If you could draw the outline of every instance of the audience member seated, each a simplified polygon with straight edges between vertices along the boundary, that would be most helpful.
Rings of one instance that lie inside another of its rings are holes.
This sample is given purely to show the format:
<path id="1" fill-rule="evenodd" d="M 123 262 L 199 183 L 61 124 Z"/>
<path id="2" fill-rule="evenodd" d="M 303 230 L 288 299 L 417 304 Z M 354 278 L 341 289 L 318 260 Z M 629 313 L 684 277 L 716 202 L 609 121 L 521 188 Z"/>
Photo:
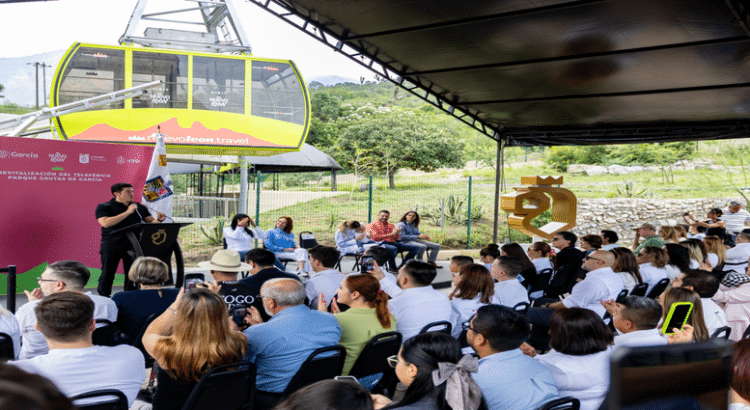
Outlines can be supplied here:
<path id="1" fill-rule="evenodd" d="M 679 235 L 675 227 L 664 225 L 659 227 L 658 234 L 662 239 L 664 243 L 672 243 L 676 244 L 680 242 Z"/>
<path id="2" fill-rule="evenodd" d="M 396 282 L 396 276 L 390 272 L 386 269 L 381 269 L 387 266 L 392 256 L 389 250 L 383 247 L 373 247 L 368 249 L 367 249 L 363 255 L 372 257 L 374 264 L 381 268 L 380 270 L 384 276 L 390 278 L 392 282 Z"/>
<path id="3" fill-rule="evenodd" d="M 388 309 L 388 296 L 380 288 L 379 281 L 369 274 L 353 274 L 346 277 L 341 283 L 337 293 L 337 300 L 331 301 L 332 309 L 341 329 L 341 339 L 338 344 L 346 348 L 346 357 L 342 375 L 348 375 L 352 367 L 369 340 L 379 334 L 387 332 L 396 331 L 396 319 Z M 326 312 L 326 299 L 319 299 L 318 304 L 318 310 Z M 337 301 L 350 307 L 344 312 L 338 312 Z"/>
<path id="4" fill-rule="evenodd" d="M 456 255 L 451 258 L 451 261 L 449 265 L 449 269 L 451 273 L 452 277 L 459 275 L 460 271 L 464 266 L 473 264 L 474 260 L 470 256 L 462 255 Z"/>
<path id="5" fill-rule="evenodd" d="M 716 268 L 723 264 L 726 256 L 726 248 L 723 242 L 719 237 L 715 236 L 708 236 L 702 239 L 705 246 L 707 253 L 707 261 L 711 266 L 712 268 Z"/>
<path id="6" fill-rule="evenodd" d="M 680 273 L 690 269 L 690 261 L 689 250 L 684 246 L 677 244 L 666 244 L 663 248 L 666 250 L 669 260 L 665 268 L 667 273 L 667 277 L 671 280 L 676 278 Z"/>
<path id="7" fill-rule="evenodd" d="M 139 289 L 119 292 L 112 296 L 112 301 L 117 305 L 117 325 L 119 329 L 119 338 L 121 343 L 134 344 L 136 339 L 150 315 L 163 313 L 177 298 L 178 289 L 161 285 L 169 279 L 168 266 L 162 261 L 153 257 L 140 257 L 135 260 L 128 273 L 129 280 L 133 283 L 140 284 Z"/>
<path id="8" fill-rule="evenodd" d="M 255 289 L 238 280 L 238 275 L 240 271 L 247 271 L 250 265 L 241 262 L 238 252 L 227 249 L 223 249 L 216 252 L 209 261 L 198 262 L 198 266 L 209 271 L 215 281 L 203 284 L 221 295 L 227 305 L 230 312 L 237 308 L 248 308 L 252 306 L 256 295 Z"/>
<path id="9" fill-rule="evenodd" d="M 365 230 L 365 226 L 354 220 L 347 220 L 342 223 L 334 235 L 334 239 L 336 243 L 337 250 L 342 254 L 361 254 L 366 249 L 373 246 L 377 246 L 376 242 L 371 240 L 367 235 Z"/>
<path id="10" fill-rule="evenodd" d="M 279 278 L 288 278 L 300 281 L 299 276 L 277 269 L 274 265 L 276 258 L 274 254 L 268 250 L 256 248 L 248 252 L 245 257 L 249 268 L 248 272 L 249 276 L 240 280 L 240 281 L 248 290 L 250 294 L 255 296 L 260 294 L 260 290 L 262 286 L 267 280 Z M 263 308 L 262 299 L 254 296 L 252 304 L 259 312 L 264 322 L 271 318 Z"/>
<path id="11" fill-rule="evenodd" d="M 601 236 L 592 234 L 581 236 L 580 241 L 580 249 L 585 252 L 585 256 L 593 252 L 593 251 L 601 249 L 602 245 L 602 241 Z"/>
<path id="12" fill-rule="evenodd" d="M 720 219 L 723 214 L 722 210 L 718 208 L 711 208 L 707 213 L 705 221 L 697 221 L 693 216 L 688 213 L 683 214 L 683 218 L 687 224 L 701 226 L 706 228 L 706 236 L 712 236 L 710 235 L 718 236 L 723 239 L 726 235 L 726 222 Z"/>
<path id="13" fill-rule="evenodd" d="M 646 294 L 648 294 L 660 280 L 667 278 L 667 272 L 665 268 L 666 265 L 669 260 L 666 252 L 664 249 L 655 247 L 645 247 L 636 255 L 636 260 L 639 264 L 639 272 L 644 283 L 648 283 L 649 287 Z"/>
<path id="14" fill-rule="evenodd" d="M 537 271 L 535 266 L 521 246 L 516 243 L 510 243 L 508 244 L 504 244 L 501 248 L 501 255 L 511 257 L 520 260 L 522 263 L 522 269 L 517 278 L 526 289 L 536 283 L 537 279 Z"/>
<path id="15" fill-rule="evenodd" d="M 397 320 L 397 329 L 402 335 L 405 340 L 417 334 L 426 325 L 433 322 L 449 320 L 452 310 L 451 302 L 446 294 L 433 288 L 431 284 L 437 275 L 436 269 L 426 262 L 416 261 L 409 261 L 400 269 L 395 282 L 391 278 L 384 275 L 380 267 L 376 266 L 372 273 L 380 282 L 383 290 L 393 298 L 389 303 L 389 308 Z"/>
<path id="16" fill-rule="evenodd" d="M 571 232 L 565 231 L 555 233 L 551 245 L 559 250 L 555 256 L 554 265 L 554 274 L 548 285 L 544 291 L 544 296 L 550 298 L 556 298 L 570 291 L 575 279 L 577 273 L 585 256 L 583 252 L 575 248 L 577 240 L 577 236 Z"/>
<path id="17" fill-rule="evenodd" d="M 319 348 L 336 345 L 341 337 L 341 329 L 333 314 L 311 310 L 304 305 L 305 293 L 303 285 L 298 280 L 283 278 L 267 280 L 260 290 L 263 307 L 271 317 L 268 322 L 263 323 L 257 308 L 250 308 L 250 314 L 246 319 L 251 326 L 243 332 L 247 336 L 248 350 L 248 360 L 256 364 L 257 370 L 256 385 L 258 390 L 254 408 L 263 409 L 271 408 L 277 403 L 280 396 L 302 364 L 313 351 Z"/>
<path id="18" fill-rule="evenodd" d="M 338 380 L 323 380 L 304 387 L 293 393 L 285 400 L 277 405 L 273 410 L 373 410 L 373 400 L 370 392 L 360 384 L 352 381 Z"/>
<path id="19" fill-rule="evenodd" d="M 553 376 L 543 365 L 531 358 L 524 355 L 519 348 L 529 336 L 529 323 L 524 316 L 507 307 L 498 305 L 490 305 L 479 308 L 467 331 L 467 341 L 479 357 L 478 372 L 472 376 L 480 387 L 490 410 L 513 409 L 536 409 L 545 403 L 558 397 L 558 391 Z"/>
<path id="20" fill-rule="evenodd" d="M 80 262 L 67 260 L 68 261 L 58 261 L 48 265 L 37 280 L 40 286 L 31 292 L 24 291 L 29 301 L 18 309 L 15 315 L 21 330 L 21 339 L 22 343 L 19 358 L 27 359 L 47 353 L 48 348 L 44 335 L 35 328 L 36 318 L 34 310 L 43 298 L 54 293 L 66 291 L 83 293 L 84 287 L 89 280 L 90 273 L 87 267 Z M 85 293 L 95 304 L 94 319 L 106 319 L 112 322 L 117 320 L 117 308 L 115 304 L 110 298 L 85 292 Z"/>
<path id="21" fill-rule="evenodd" d="M 715 303 L 712 299 L 716 294 L 720 287 L 720 283 L 716 276 L 707 271 L 697 270 L 690 270 L 679 275 L 672 282 L 672 287 L 680 287 L 693 290 L 700 296 L 703 313 L 704 322 L 709 335 L 711 335 L 718 329 L 728 325 L 728 319 L 725 313 L 720 306 Z M 744 329 L 736 336 L 740 338 Z"/>
<path id="22" fill-rule="evenodd" d="M 437 269 L 442 268 L 436 262 L 441 245 L 430 241 L 429 235 L 421 233 L 418 228 L 420 221 L 420 217 L 416 211 L 409 211 L 404 215 L 396 225 L 396 228 L 399 232 L 401 242 L 419 245 L 421 248 L 416 258 L 422 261 L 426 250 L 428 253 L 428 263 Z"/>
<path id="23" fill-rule="evenodd" d="M 639 265 L 633 253 L 629 248 L 619 247 L 611 250 L 611 251 L 615 256 L 615 263 L 611 269 L 620 276 L 623 282 L 624 289 L 628 290 L 630 293 L 636 285 L 643 283 L 643 280 L 640 273 Z"/>
<path id="24" fill-rule="evenodd" d="M 619 237 L 615 231 L 609 230 L 603 230 L 599 233 L 602 239 L 602 250 L 610 250 L 614 248 L 620 246 L 617 244 Z"/>
<path id="25" fill-rule="evenodd" d="M 519 282 L 517 278 L 523 266 L 520 260 L 507 256 L 500 256 L 493 262 L 491 273 L 493 278 L 498 281 L 494 285 L 495 298 L 497 299 L 496 303 L 512 308 L 520 302 L 529 302 L 528 294 L 526 288 Z"/>
<path id="26" fill-rule="evenodd" d="M 687 224 L 678 224 L 674 226 L 674 228 L 679 238 L 679 242 L 683 242 L 684 240 L 689 239 L 688 235 L 689 225 Z"/>
<path id="27" fill-rule="evenodd" d="M 552 279 L 551 270 L 549 275 L 545 276 L 541 276 L 542 272 L 548 269 L 553 270 L 553 266 L 550 260 L 551 247 L 546 242 L 533 242 L 527 250 L 527 254 L 536 268 L 537 276 L 537 282 L 531 286 L 529 296 L 533 298 L 538 298 L 543 296 L 544 290 Z"/>
<path id="28" fill-rule="evenodd" d="M 0 408 L 4 410 L 76 410 L 77 408 L 50 380 L 42 376 L 24 371 L 15 366 L 8 364 L 0 364 Z"/>
<path id="29" fill-rule="evenodd" d="M 307 273 L 310 271 L 309 261 L 307 250 L 298 246 L 293 233 L 293 222 L 291 217 L 287 216 L 282 216 L 276 221 L 276 226 L 265 233 L 265 238 L 264 242 L 265 248 L 274 253 L 278 258 L 291 259 L 298 262 L 297 271 Z"/>
<path id="30" fill-rule="evenodd" d="M 11 337 L 13 344 L 13 355 L 17 358 L 20 352 L 20 348 L 21 330 L 18 322 L 13 314 L 1 306 L 0 307 L 0 332 L 5 333 Z"/>
<path id="31" fill-rule="evenodd" d="M 744 274 L 748 265 L 748 259 L 750 259 L 750 229 L 743 229 L 738 235 L 736 241 L 736 246 L 726 251 L 724 271 L 731 270 L 740 274 Z"/>
<path id="32" fill-rule="evenodd" d="M 703 310 L 700 296 L 694 291 L 680 287 L 671 287 L 656 299 L 662 306 L 662 322 L 670 310 L 672 304 L 678 302 L 689 302 L 693 304 L 693 308 L 686 323 L 692 327 L 693 331 L 693 337 L 694 341 L 700 341 L 709 339 L 711 335 L 708 331 L 705 324 Z"/>
<path id="33" fill-rule="evenodd" d="M 223 234 L 226 241 L 227 249 L 237 251 L 240 256 L 240 260 L 244 260 L 245 253 L 254 248 L 253 240 L 258 240 L 263 241 L 265 238 L 265 234 L 254 222 L 247 214 L 238 213 L 232 218 L 230 226 L 223 228 Z"/>
<path id="34" fill-rule="evenodd" d="M 492 270 L 491 269 L 492 264 L 497 257 L 501 256 L 501 252 L 499 246 L 495 244 L 488 244 L 488 245 L 480 249 L 480 260 L 485 266 L 488 270 Z"/>
<path id="35" fill-rule="evenodd" d="M 469 321 L 474 315 L 479 307 L 493 303 L 497 303 L 495 296 L 495 291 L 492 277 L 485 267 L 480 264 L 473 264 L 462 267 L 458 275 L 452 275 L 452 281 L 454 286 L 454 290 L 450 295 L 452 310 L 450 321 L 452 324 L 452 336 L 458 338 L 462 331 L 462 324 Z"/>
<path id="36" fill-rule="evenodd" d="M 743 339 L 734 344 L 732 361 L 733 375 L 730 379 L 730 394 L 728 410 L 750 410 L 750 339 Z"/>
<path id="37" fill-rule="evenodd" d="M 322 295 L 325 301 L 329 304 L 337 292 L 338 288 L 345 276 L 335 268 L 340 254 L 335 248 L 327 246 L 318 245 L 309 250 L 310 260 L 313 273 L 311 273 L 310 278 L 306 281 L 304 285 L 310 308 L 317 309 L 319 295 Z"/>
<path id="38" fill-rule="evenodd" d="M 391 253 L 391 257 L 389 261 L 390 269 L 395 270 L 399 269 L 394 259 L 399 252 L 406 251 L 407 255 L 403 257 L 402 265 L 407 261 L 415 258 L 419 252 L 424 248 L 420 245 L 412 243 L 399 242 L 399 234 L 400 230 L 396 229 L 395 225 L 389 222 L 390 212 L 386 210 L 381 210 L 377 216 L 377 220 L 372 222 L 367 226 L 366 231 L 371 238 L 375 241 L 381 242 L 379 245 L 385 248 Z"/>
<path id="39" fill-rule="evenodd" d="M 745 331 L 750 325 L 750 276 L 733 272 L 729 272 L 723 278 L 717 292 L 712 296 L 713 301 L 723 303 L 723 308 L 728 324 L 732 329 L 730 336 L 730 340 L 737 341 L 741 339 Z M 685 282 L 683 279 L 683 287 Z"/>
<path id="40" fill-rule="evenodd" d="M 222 297 L 210 289 L 197 287 L 186 292 L 181 289 L 175 302 L 163 313 L 150 324 L 143 337 L 143 343 L 146 350 L 156 361 L 158 365 L 156 374 L 157 388 L 152 401 L 154 410 L 180 410 L 203 374 L 212 368 L 241 361 L 247 351 L 246 337 L 240 331 L 230 330 L 233 323 L 228 314 L 228 308 Z"/>
<path id="41" fill-rule="evenodd" d="M 482 397 L 482 392 L 470 373 L 477 372 L 477 360 L 469 355 L 462 357 L 458 341 L 450 336 L 439 332 L 430 332 L 417 335 L 405 341 L 397 356 L 389 358 L 389 362 L 394 368 L 398 379 L 407 387 L 404 397 L 394 404 L 383 395 L 372 395 L 376 408 L 392 409 L 479 410 L 486 410 L 488 407 Z"/>
<path id="42" fill-rule="evenodd" d="M 652 246 L 661 248 L 665 245 L 664 242 L 660 236 L 656 234 L 656 228 L 651 223 L 645 223 L 636 229 L 633 241 L 631 247 L 631 249 L 635 255 L 644 247 L 648 246 Z M 644 240 L 641 242 L 641 237 Z"/>
<path id="43" fill-rule="evenodd" d="M 63 393 L 69 397 L 92 391 L 104 389 L 115 389 L 121 391 L 127 398 L 129 406 L 133 404 L 144 378 L 144 357 L 138 349 L 127 345 L 111 346 L 96 346 L 92 344 L 92 333 L 95 329 L 94 312 L 95 308 L 92 299 L 82 293 L 68 291 L 48 295 L 33 308 L 37 319 L 36 325 L 45 338 L 49 347 L 49 353 L 32 358 L 13 362 L 17 366 L 26 371 L 39 374 L 51 380 Z"/>
<path id="44" fill-rule="evenodd" d="M 706 247 L 702 240 L 694 239 L 689 239 L 680 243 L 688 248 L 690 257 L 690 265 L 692 269 L 701 269 L 709 271 L 713 269 L 713 266 L 707 263 L 708 252 Z"/>
<path id="45" fill-rule="evenodd" d="M 627 296 L 620 304 L 613 301 L 603 301 L 602 303 L 613 318 L 613 325 L 620 334 L 614 337 L 614 345 L 619 346 L 647 346 L 667 344 L 667 340 L 658 326 L 662 318 L 662 306 L 655 300 L 647 297 L 637 296 Z"/>
<path id="46" fill-rule="evenodd" d="M 580 410 L 597 410 L 604 400 L 609 386 L 609 360 L 612 352 L 613 334 L 598 314 L 588 309 L 570 308 L 556 311 L 551 320 L 550 331 L 551 335 L 550 346 L 552 350 L 535 358 L 551 372 L 560 395 L 564 397 L 570 396 L 580 400 Z"/>
<path id="47" fill-rule="evenodd" d="M 698 226 L 690 225 L 688 231 L 688 238 L 693 238 L 702 240 L 706 235 L 706 228 L 701 226 Z"/>
<path id="48" fill-rule="evenodd" d="M 571 294 L 561 301 L 555 301 L 548 299 L 537 299 L 537 303 L 542 302 L 541 307 L 532 307 L 528 313 L 529 320 L 533 325 L 545 328 L 549 326 L 552 315 L 555 310 L 567 308 L 578 307 L 590 309 L 602 317 L 606 312 L 600 301 L 614 300 L 623 288 L 622 279 L 612 270 L 615 260 L 613 253 L 606 251 L 595 251 L 584 260 L 582 267 L 588 271 L 585 279 L 574 286 Z"/>

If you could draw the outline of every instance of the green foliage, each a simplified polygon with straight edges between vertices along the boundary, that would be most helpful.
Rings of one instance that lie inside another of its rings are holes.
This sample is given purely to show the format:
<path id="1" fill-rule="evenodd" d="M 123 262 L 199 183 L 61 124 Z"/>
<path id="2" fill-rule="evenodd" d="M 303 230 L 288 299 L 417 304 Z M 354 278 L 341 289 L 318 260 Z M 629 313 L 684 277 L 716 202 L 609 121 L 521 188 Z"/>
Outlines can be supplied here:
<path id="1" fill-rule="evenodd" d="M 688 142 L 674 142 L 670 143 L 632 144 L 613 146 L 608 157 L 610 163 L 616 163 L 622 165 L 666 165 L 671 164 L 678 160 L 691 158 L 695 150 L 695 144 Z"/>
<path id="2" fill-rule="evenodd" d="M 8 103 L 0 105 L 0 113 L 11 114 L 19 115 L 29 113 L 35 111 L 35 108 L 30 108 L 24 107 L 14 103 Z"/>
<path id="3" fill-rule="evenodd" d="M 215 226 L 206 227 L 205 225 L 200 225 L 200 228 L 204 236 L 208 239 L 210 244 L 215 245 L 219 245 L 223 244 L 223 230 L 225 222 L 224 219 L 218 219 Z"/>
<path id="4" fill-rule="evenodd" d="M 531 220 L 531 225 L 537 228 L 541 228 L 552 220 L 552 214 L 550 209 L 547 209 L 540 215 L 535 218 Z"/>
<path id="5" fill-rule="evenodd" d="M 564 172 L 570 164 L 602 164 L 610 149 L 608 146 L 558 146 L 547 149 L 545 160 L 547 165 L 556 170 Z"/>
<path id="6" fill-rule="evenodd" d="M 420 213 L 421 218 L 428 221 L 433 225 L 439 226 L 441 221 L 442 216 L 445 223 L 456 225 L 465 225 L 467 221 L 467 211 L 465 207 L 467 199 L 451 194 L 445 199 L 444 208 L 440 209 L 444 199 L 441 199 L 436 208 L 425 207 Z M 471 207 L 471 220 L 474 222 L 480 221 L 484 213 L 483 207 L 475 202 Z"/>
<path id="7" fill-rule="evenodd" d="M 612 197 L 633 198 L 652 198 L 654 194 L 650 190 L 644 187 L 639 186 L 632 181 L 626 181 L 622 186 L 618 186 L 615 191 Z"/>

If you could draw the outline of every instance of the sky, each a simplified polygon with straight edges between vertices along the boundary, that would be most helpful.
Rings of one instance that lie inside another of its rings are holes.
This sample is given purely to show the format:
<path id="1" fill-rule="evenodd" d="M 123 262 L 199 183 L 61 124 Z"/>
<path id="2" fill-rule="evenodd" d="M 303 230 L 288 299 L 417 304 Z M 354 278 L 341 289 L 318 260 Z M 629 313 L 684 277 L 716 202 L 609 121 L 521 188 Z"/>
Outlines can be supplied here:
<path id="1" fill-rule="evenodd" d="M 66 49 L 75 41 L 111 45 L 117 45 L 120 37 L 125 31 L 129 19 L 136 4 L 136 0 L 60 0 L 47 2 L 12 3 L 0 5 L 2 20 L 0 24 L 0 58 L 27 56 L 50 51 Z M 306 81 L 312 78 L 329 75 L 336 75 L 357 80 L 362 76 L 372 81 L 375 74 L 338 53 L 333 52 L 330 48 L 252 3 L 241 0 L 232 0 L 252 49 L 253 56 L 260 57 L 291 59 L 296 63 Z M 163 10 L 165 5 L 175 5 L 177 9 L 193 7 L 197 3 L 177 0 L 150 0 L 145 13 Z M 142 34 L 145 27 L 159 23 L 145 22 L 138 26 L 138 33 Z"/>

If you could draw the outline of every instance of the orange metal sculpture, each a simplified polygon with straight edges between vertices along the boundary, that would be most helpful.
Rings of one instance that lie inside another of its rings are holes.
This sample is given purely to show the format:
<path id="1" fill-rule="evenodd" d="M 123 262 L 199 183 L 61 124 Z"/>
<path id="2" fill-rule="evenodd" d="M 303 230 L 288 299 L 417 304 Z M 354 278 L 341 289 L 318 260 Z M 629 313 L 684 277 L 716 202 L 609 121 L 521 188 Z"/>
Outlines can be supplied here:
<path id="1" fill-rule="evenodd" d="M 513 187 L 516 192 L 502 195 L 501 200 L 501 207 L 504 211 L 509 212 L 508 223 L 511 227 L 530 236 L 539 236 L 549 240 L 553 237 L 556 232 L 570 229 L 576 225 L 576 218 L 577 200 L 574 194 L 567 189 L 551 186 L 563 184 L 563 176 L 556 177 L 550 176 L 521 176 L 521 183 L 529 186 Z M 552 221 L 538 229 L 531 225 L 531 220 L 542 214 L 545 210 L 550 209 L 551 202 Z"/>

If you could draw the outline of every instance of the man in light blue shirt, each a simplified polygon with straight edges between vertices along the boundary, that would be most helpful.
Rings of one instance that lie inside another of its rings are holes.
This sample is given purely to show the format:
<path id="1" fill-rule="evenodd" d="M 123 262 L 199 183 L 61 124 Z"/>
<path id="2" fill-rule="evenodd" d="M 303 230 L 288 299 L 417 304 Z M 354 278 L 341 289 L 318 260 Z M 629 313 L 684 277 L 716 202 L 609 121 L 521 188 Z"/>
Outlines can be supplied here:
<path id="1" fill-rule="evenodd" d="M 267 280 L 261 287 L 260 295 L 265 310 L 271 318 L 264 324 L 256 307 L 249 308 L 250 314 L 247 320 L 251 326 L 243 332 L 248 337 L 248 360 L 256 364 L 257 370 L 256 385 L 258 389 L 255 408 L 272 408 L 292 378 L 311 353 L 319 348 L 338 344 L 341 334 L 340 326 L 332 314 L 310 309 L 304 305 L 305 291 L 302 284 L 297 280 L 285 278 Z"/>
<path id="2" fill-rule="evenodd" d="M 505 306 L 495 305 L 481 306 L 470 322 L 470 326 L 467 332 L 467 341 L 480 357 L 478 372 L 472 375 L 481 389 L 489 410 L 512 409 L 517 410 L 536 409 L 560 396 L 552 374 L 538 361 L 523 354 L 519 347 L 528 338 L 530 331 L 529 323 L 526 317 Z"/>

